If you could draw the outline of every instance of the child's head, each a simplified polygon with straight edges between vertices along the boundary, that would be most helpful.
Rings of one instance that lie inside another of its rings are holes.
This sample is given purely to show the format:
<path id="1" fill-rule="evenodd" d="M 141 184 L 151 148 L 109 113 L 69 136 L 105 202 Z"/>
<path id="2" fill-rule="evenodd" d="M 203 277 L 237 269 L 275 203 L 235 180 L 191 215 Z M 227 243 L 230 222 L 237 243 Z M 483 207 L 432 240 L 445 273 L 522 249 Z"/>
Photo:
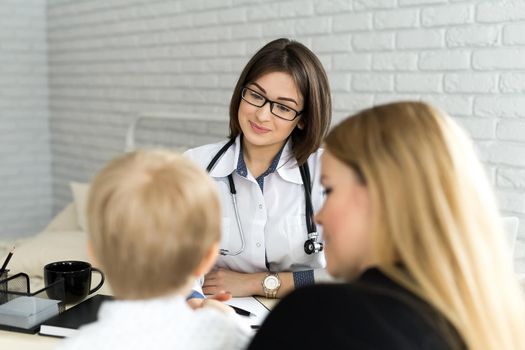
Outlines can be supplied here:
<path id="1" fill-rule="evenodd" d="M 185 286 L 199 274 L 203 273 L 214 261 L 220 236 L 220 205 L 215 186 L 206 173 L 183 156 L 166 151 L 137 151 L 117 158 L 98 173 L 91 187 L 88 204 L 88 226 L 93 253 L 103 269 L 117 297 L 125 299 L 143 299 L 167 294 Z"/>

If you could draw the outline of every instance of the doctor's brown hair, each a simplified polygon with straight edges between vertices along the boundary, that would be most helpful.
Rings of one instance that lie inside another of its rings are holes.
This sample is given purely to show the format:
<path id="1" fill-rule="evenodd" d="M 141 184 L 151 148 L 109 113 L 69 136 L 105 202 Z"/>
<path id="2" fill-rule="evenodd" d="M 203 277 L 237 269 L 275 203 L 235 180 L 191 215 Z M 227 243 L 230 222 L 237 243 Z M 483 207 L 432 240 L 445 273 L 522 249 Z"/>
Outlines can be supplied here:
<path id="1" fill-rule="evenodd" d="M 251 58 L 243 70 L 236 84 L 230 103 L 230 139 L 242 133 L 238 118 L 238 112 L 241 101 L 241 91 L 243 87 L 255 81 L 266 73 L 281 72 L 290 74 L 304 99 L 304 107 L 300 117 L 304 127 L 301 129 L 297 127 L 291 133 L 292 152 L 299 165 L 303 164 L 313 152 L 318 149 L 328 130 L 331 120 L 331 100 L 330 89 L 326 73 L 321 63 L 314 53 L 301 43 L 288 39 L 282 38 L 273 41 L 265 45 Z"/>
<path id="2" fill-rule="evenodd" d="M 325 141 L 325 150 L 359 174 L 369 190 L 373 212 L 371 234 L 374 254 L 372 258 L 383 272 L 420 297 L 440 312 L 457 331 L 468 349 L 525 349 L 525 310 L 523 296 L 513 271 L 510 254 L 506 251 L 503 230 L 492 189 L 470 139 L 451 117 L 427 104 L 419 102 L 400 102 L 373 107 L 348 118 L 332 129 Z"/>
<path id="3" fill-rule="evenodd" d="M 165 295 L 176 290 L 195 278 L 192 274 L 212 247 L 220 239 L 220 204 L 214 183 L 204 171 L 183 156 L 172 152 L 155 150 L 157 151 L 138 151 L 116 158 L 100 171 L 92 183 L 88 201 L 88 230 L 95 257 L 105 273 L 116 296 L 122 299 L 145 299 Z"/>

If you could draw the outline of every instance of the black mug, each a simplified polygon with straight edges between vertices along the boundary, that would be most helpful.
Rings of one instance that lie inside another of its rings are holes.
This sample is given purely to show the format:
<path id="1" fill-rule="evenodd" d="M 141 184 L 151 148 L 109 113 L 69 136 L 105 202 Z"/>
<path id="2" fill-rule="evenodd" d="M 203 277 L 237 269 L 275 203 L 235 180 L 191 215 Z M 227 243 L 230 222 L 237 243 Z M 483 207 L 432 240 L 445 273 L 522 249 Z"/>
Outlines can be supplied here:
<path id="1" fill-rule="evenodd" d="M 46 292 L 49 298 L 64 301 L 66 304 L 79 302 L 87 296 L 95 292 L 101 288 L 105 279 L 103 272 L 96 268 L 91 266 L 88 262 L 80 261 L 60 261 L 47 264 L 44 268 L 44 280 L 46 288 Z M 100 274 L 101 278 L 100 282 L 95 288 L 91 289 L 91 280 L 92 272 L 96 272 Z"/>

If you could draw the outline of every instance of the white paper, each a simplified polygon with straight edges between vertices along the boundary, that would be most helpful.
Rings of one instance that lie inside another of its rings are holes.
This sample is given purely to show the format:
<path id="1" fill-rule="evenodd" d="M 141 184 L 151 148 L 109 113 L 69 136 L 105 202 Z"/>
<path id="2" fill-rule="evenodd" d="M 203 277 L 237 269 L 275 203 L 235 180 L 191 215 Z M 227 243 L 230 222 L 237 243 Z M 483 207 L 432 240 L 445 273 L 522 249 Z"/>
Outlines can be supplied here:
<path id="1" fill-rule="evenodd" d="M 249 316 L 238 315 L 242 320 L 250 325 L 261 325 L 264 320 L 270 311 L 263 305 L 263 304 L 253 297 L 235 297 L 225 302 L 226 304 L 238 307 L 248 311 L 253 314 Z"/>

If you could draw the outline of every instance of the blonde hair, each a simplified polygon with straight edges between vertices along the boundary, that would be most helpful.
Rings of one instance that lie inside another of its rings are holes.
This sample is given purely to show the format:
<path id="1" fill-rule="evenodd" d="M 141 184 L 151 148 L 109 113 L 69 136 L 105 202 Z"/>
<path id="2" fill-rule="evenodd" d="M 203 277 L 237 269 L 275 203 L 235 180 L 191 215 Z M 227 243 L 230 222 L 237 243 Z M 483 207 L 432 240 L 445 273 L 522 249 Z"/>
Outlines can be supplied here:
<path id="1" fill-rule="evenodd" d="M 371 196 L 373 217 L 372 230 L 374 257 L 382 271 L 426 301 L 445 317 L 456 330 L 469 349 L 525 349 L 525 308 L 521 290 L 514 275 L 510 255 L 506 250 L 503 231 L 491 188 L 469 139 L 450 117 L 426 104 L 418 102 L 401 102 L 379 106 L 365 110 L 345 120 L 330 132 L 325 142 L 329 152 L 356 171 L 367 185 Z"/>
<path id="2" fill-rule="evenodd" d="M 166 151 L 155 150 L 134 152 L 114 159 L 97 175 L 91 187 L 88 203 L 88 222 L 89 236 L 96 256 L 111 285 L 116 296 L 126 299 L 143 299 L 164 295 L 184 285 L 192 278 L 192 274 L 211 247 L 220 237 L 220 205 L 215 186 L 206 173 L 183 156 Z"/>

